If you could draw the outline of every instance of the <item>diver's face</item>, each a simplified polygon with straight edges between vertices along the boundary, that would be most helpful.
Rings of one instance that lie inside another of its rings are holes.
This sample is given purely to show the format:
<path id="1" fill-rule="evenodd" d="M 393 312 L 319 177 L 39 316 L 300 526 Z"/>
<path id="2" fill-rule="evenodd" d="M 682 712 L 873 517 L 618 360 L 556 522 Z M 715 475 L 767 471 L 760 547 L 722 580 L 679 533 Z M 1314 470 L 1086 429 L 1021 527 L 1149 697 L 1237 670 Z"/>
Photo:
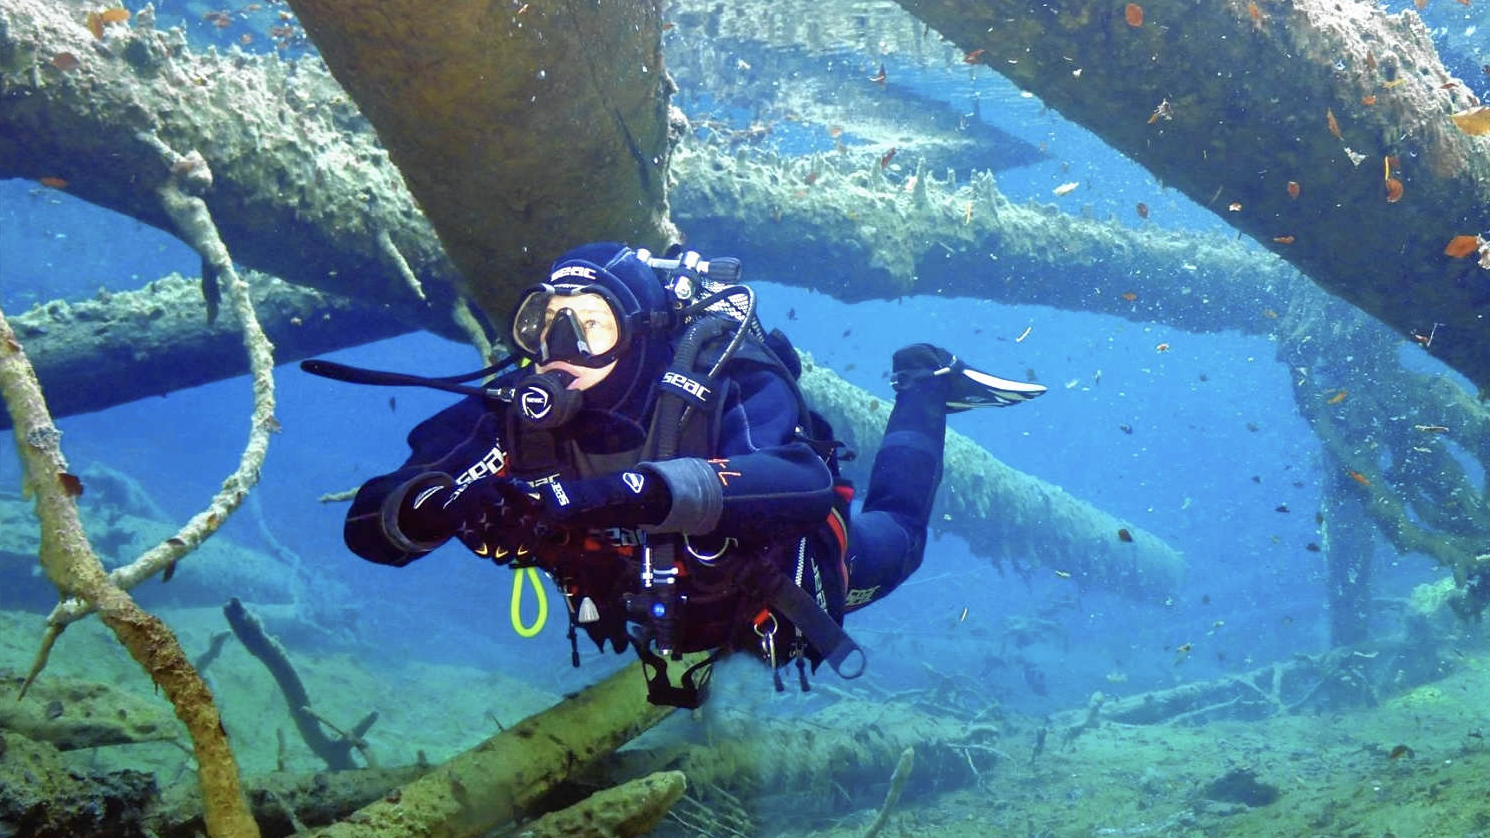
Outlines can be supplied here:
<path id="1" fill-rule="evenodd" d="M 557 320 L 559 313 L 566 308 L 573 312 L 583 332 L 583 338 L 592 356 L 602 354 L 615 348 L 619 339 L 619 325 L 609 304 L 599 294 L 581 294 L 573 296 L 556 296 L 550 299 L 545 315 L 545 323 L 540 339 L 546 341 Z M 560 360 L 556 360 L 537 366 L 537 372 L 542 373 L 554 370 L 562 371 L 574 377 L 568 388 L 582 391 L 598 385 L 615 369 L 617 361 L 598 368 L 587 367 Z"/>

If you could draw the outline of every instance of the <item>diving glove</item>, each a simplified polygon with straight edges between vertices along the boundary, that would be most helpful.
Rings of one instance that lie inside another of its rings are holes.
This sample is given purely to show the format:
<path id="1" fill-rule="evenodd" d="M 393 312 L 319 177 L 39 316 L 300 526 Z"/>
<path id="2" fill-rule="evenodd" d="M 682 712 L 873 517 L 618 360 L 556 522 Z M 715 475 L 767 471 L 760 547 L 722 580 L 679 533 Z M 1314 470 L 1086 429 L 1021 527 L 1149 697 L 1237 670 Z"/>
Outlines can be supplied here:
<path id="1" fill-rule="evenodd" d="M 430 473 L 414 479 L 400 489 L 396 528 L 402 537 L 427 550 L 454 535 L 475 553 L 501 563 L 527 554 L 541 540 L 543 533 L 539 520 L 541 507 L 537 498 L 525 483 L 504 477 L 488 476 L 459 486 L 448 474 Z"/>
<path id="2" fill-rule="evenodd" d="M 895 352 L 891 384 L 898 393 L 934 380 L 945 387 L 945 402 L 949 414 L 980 407 L 1004 407 L 1027 401 L 1045 392 L 1047 388 L 1040 384 L 1012 381 L 971 368 L 947 350 L 927 343 L 920 343 L 905 347 Z"/>
<path id="3" fill-rule="evenodd" d="M 665 519 L 671 506 L 671 495 L 665 482 L 657 476 L 639 471 L 623 471 L 600 477 L 568 480 L 553 480 L 535 487 L 539 493 L 547 519 L 562 526 L 599 527 L 633 527 L 658 524 Z"/>

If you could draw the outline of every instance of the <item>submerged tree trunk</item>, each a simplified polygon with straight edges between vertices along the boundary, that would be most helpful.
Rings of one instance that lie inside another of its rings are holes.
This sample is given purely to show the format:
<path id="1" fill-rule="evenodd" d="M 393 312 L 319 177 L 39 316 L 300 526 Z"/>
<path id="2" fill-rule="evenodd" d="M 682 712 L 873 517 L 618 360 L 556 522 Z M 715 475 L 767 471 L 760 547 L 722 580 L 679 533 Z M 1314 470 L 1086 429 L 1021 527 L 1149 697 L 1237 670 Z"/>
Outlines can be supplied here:
<path id="1" fill-rule="evenodd" d="M 537 281 L 553 257 L 587 238 L 666 243 L 677 236 L 668 217 L 665 185 L 672 142 L 667 102 L 673 88 L 662 67 L 660 3 L 596 3 L 583 0 L 520 4 L 462 0 L 390 4 L 377 0 L 290 0 L 330 68 L 370 120 L 466 282 L 466 288 L 493 320 L 507 315 L 523 282 Z"/>
<path id="2" fill-rule="evenodd" d="M 1029 0 L 899 0 L 900 4 L 979 61 L 1015 82 L 1292 263 L 1323 287 L 1403 333 L 1441 331 L 1428 351 L 1490 390 L 1490 257 L 1453 259 L 1443 252 L 1450 239 L 1490 229 L 1490 138 L 1469 136 L 1457 128 L 1449 114 L 1479 104 L 1467 86 L 1446 72 L 1421 21 L 1411 9 L 1390 16 L 1375 5 L 1318 0 L 1235 0 L 1199 6 L 1184 0 L 1146 0 L 1141 5 L 1085 0 L 1053 6 Z"/>

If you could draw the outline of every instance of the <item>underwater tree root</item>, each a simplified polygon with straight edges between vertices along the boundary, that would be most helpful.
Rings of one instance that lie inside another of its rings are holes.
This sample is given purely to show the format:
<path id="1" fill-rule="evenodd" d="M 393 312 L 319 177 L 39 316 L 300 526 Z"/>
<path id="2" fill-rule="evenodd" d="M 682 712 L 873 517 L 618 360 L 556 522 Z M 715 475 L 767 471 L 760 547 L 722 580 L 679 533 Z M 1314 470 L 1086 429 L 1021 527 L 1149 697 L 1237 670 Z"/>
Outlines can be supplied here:
<path id="1" fill-rule="evenodd" d="M 199 154 L 180 155 L 152 135 L 141 135 L 140 139 L 151 143 L 159 152 L 167 175 L 157 191 L 161 206 L 176 225 L 179 236 L 201 256 L 209 311 L 216 307 L 208 276 L 220 283 L 243 330 L 244 343 L 250 360 L 254 399 L 249 438 L 236 470 L 228 476 L 206 509 L 194 516 L 176 533 L 129 564 L 109 572 L 110 583 L 126 590 L 163 570 L 167 580 L 175 564 L 218 529 L 239 506 L 258 479 L 267 450 L 269 434 L 280 430 L 274 412 L 273 360 L 272 347 L 257 321 L 246 283 L 238 275 L 204 201 L 197 195 L 211 185 L 212 174 Z M 58 605 L 47 618 L 48 630 L 27 683 L 44 669 L 50 649 L 62 627 L 87 615 L 95 608 L 90 601 L 73 596 Z"/>
<path id="2" fill-rule="evenodd" d="M 193 738 L 208 833 L 215 838 L 256 838 L 260 834 L 242 793 L 237 765 L 210 690 L 187 658 L 173 633 L 163 622 L 143 610 L 108 576 L 85 536 L 74 498 L 77 489 L 60 446 L 61 433 L 53 424 L 35 375 L 4 315 L 0 311 L 0 390 L 11 416 L 24 471 L 23 483 L 35 494 L 37 516 L 41 523 L 40 563 L 61 593 L 85 599 L 167 696 Z"/>

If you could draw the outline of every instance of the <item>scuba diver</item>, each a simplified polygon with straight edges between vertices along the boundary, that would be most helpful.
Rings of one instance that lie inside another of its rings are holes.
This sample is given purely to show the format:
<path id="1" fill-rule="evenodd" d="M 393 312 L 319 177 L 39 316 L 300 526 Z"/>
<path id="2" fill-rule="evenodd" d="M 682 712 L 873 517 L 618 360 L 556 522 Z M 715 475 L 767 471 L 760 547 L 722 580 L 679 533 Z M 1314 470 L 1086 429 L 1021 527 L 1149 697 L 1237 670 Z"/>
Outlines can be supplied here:
<path id="1" fill-rule="evenodd" d="M 353 552 L 373 562 L 402 567 L 455 537 L 475 554 L 526 573 L 537 584 L 536 567 L 553 578 L 567 605 L 572 664 L 579 666 L 577 630 L 583 629 L 599 647 L 633 648 L 643 662 L 651 702 L 693 708 L 705 699 L 710 664 L 725 651 L 749 651 L 768 664 L 781 691 L 781 668 L 795 660 L 802 689 L 808 689 L 806 670 L 825 661 L 844 678 L 862 673 L 864 654 L 842 628 L 843 615 L 886 596 L 921 565 L 933 499 L 941 478 L 946 415 L 972 407 L 1016 405 L 1045 391 L 1042 385 L 1010 381 L 972 369 L 948 351 L 920 342 L 894 353 L 892 380 L 897 397 L 860 511 L 849 516 L 853 489 L 837 472 L 844 447 L 801 396 L 799 358 L 783 334 L 760 328 L 752 289 L 738 283 L 740 262 L 671 251 L 663 260 L 614 242 L 578 246 L 553 263 L 547 281 L 523 292 L 511 320 L 511 342 L 518 356 L 469 376 L 429 379 L 307 360 L 307 371 L 353 382 L 430 386 L 471 395 L 418 425 L 408 437 L 412 453 L 401 468 L 363 484 L 346 517 L 344 539 Z M 693 652 L 710 653 L 671 679 L 666 661 Z M 499 373 L 480 387 L 458 382 Z"/>

